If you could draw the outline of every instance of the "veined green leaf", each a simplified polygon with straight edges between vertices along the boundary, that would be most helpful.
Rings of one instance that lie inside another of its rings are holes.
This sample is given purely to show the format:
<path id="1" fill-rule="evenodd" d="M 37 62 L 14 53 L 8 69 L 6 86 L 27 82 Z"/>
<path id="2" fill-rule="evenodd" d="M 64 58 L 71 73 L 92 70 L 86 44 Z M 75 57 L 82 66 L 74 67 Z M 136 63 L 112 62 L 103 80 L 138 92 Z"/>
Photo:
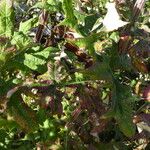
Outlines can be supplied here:
<path id="1" fill-rule="evenodd" d="M 46 48 L 43 50 L 39 52 L 34 53 L 35 56 L 41 56 L 45 58 L 43 59 L 48 59 L 50 57 L 54 55 L 54 52 L 55 54 L 58 50 L 58 49 L 53 47 L 49 47 L 47 48 Z"/>
<path id="2" fill-rule="evenodd" d="M 25 56 L 24 65 L 28 66 L 30 69 L 34 70 L 38 70 L 38 66 L 44 65 L 46 62 L 44 59 L 40 58 L 37 57 L 31 54 L 25 54 Z"/>
<path id="3" fill-rule="evenodd" d="M 120 129 L 124 134 L 125 135 L 128 137 L 130 137 L 134 135 L 135 133 L 135 125 L 133 123 L 132 118 L 132 114 L 131 116 L 132 112 L 129 111 L 129 108 L 126 108 L 129 106 L 125 105 L 124 104 L 124 109 L 123 113 L 117 112 L 116 111 L 115 118 L 118 123 Z"/>
<path id="4" fill-rule="evenodd" d="M 46 66 L 43 65 L 46 64 L 48 58 L 54 55 L 53 51 L 54 52 L 58 51 L 58 50 L 57 48 L 49 47 L 47 48 L 46 48 L 43 50 L 39 52 L 29 54 L 25 53 L 24 57 L 25 57 L 24 61 L 24 65 L 25 65 L 31 69 L 34 70 L 41 72 L 43 70 L 45 70 Z"/>
<path id="5" fill-rule="evenodd" d="M 114 113 L 114 117 L 118 123 L 118 125 L 120 129 L 126 136 L 130 137 L 134 135 L 135 131 L 135 127 L 132 121 L 132 113 L 133 115 L 132 109 L 132 105 L 133 101 L 132 99 L 133 97 L 131 93 L 131 89 L 128 86 L 122 85 L 117 81 L 115 81 L 115 85 L 114 85 L 112 93 L 113 109 Z"/>
<path id="6" fill-rule="evenodd" d="M 11 0 L 1 0 L 0 3 L 0 35 L 6 36 L 9 37 L 13 34 L 14 27 L 13 22 L 14 24 L 14 14 L 13 1 Z"/>
<path id="7" fill-rule="evenodd" d="M 111 56 L 110 61 L 110 65 L 112 69 L 113 70 L 118 69 L 131 71 L 132 67 L 133 69 L 131 62 L 131 60 L 129 56 L 124 54 L 123 55 L 119 55 L 118 51 L 117 50 L 117 46 L 116 48 L 114 44 L 113 46 L 111 54 L 110 52 Z"/>
<path id="8" fill-rule="evenodd" d="M 64 25 L 74 28 L 77 24 L 77 19 L 74 14 L 74 12 L 73 1 L 71 0 L 63 0 L 63 4 L 62 4 L 64 12 L 65 12 L 65 17 L 66 17 L 64 21 L 60 23 L 63 25 Z"/>
<path id="9" fill-rule="evenodd" d="M 8 135 L 6 131 L 8 130 L 1 128 L 0 131 L 0 142 L 2 143 L 3 142 L 4 143 L 6 138 Z M 1 149 L 3 150 L 2 147 Z"/>
<path id="10" fill-rule="evenodd" d="M 1 86 L 0 94 L 0 98 L 4 97 L 7 93 L 8 91 L 9 90 L 13 88 L 14 86 L 13 82 L 12 84 L 12 79 L 11 79 L 7 81 L 3 79 L 0 78 L 0 88 Z"/>
<path id="11" fill-rule="evenodd" d="M 16 45 L 18 49 L 22 50 L 27 48 L 31 43 L 31 39 L 26 35 L 22 32 L 15 32 L 11 41 L 12 46 L 13 45 Z"/>
<path id="12" fill-rule="evenodd" d="M 36 23 L 38 22 L 38 18 L 32 18 L 24 22 L 21 22 L 19 27 L 19 31 L 25 34 L 29 32 L 28 31 L 32 28 L 35 27 Z"/>

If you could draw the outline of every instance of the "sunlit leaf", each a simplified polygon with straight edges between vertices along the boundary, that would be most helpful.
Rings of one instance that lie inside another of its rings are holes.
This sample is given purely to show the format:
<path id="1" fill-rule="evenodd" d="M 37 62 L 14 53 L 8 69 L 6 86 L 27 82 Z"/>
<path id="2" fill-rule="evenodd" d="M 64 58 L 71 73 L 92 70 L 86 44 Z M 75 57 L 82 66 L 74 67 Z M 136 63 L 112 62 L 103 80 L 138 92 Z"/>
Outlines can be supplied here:
<path id="1" fill-rule="evenodd" d="M 31 28 L 35 27 L 35 26 L 37 22 L 37 18 L 32 18 L 24 22 L 21 22 L 19 27 L 19 31 L 25 34 L 28 33 Z"/>
<path id="2" fill-rule="evenodd" d="M 13 34 L 14 30 L 14 14 L 13 1 L 11 0 L 1 0 L 0 3 L 0 35 L 8 36 L 9 37 Z"/>
<path id="3" fill-rule="evenodd" d="M 38 2 L 33 6 L 31 7 L 33 8 L 37 8 L 44 9 L 52 13 L 53 12 L 57 11 L 58 9 L 59 11 L 60 6 L 60 2 L 59 2 L 55 0 L 46 0 L 48 1 Z"/>
<path id="4" fill-rule="evenodd" d="M 31 43 L 31 39 L 26 35 L 21 32 L 15 32 L 11 41 L 11 44 L 16 45 L 19 50 L 23 50 L 28 47 Z"/>
<path id="5" fill-rule="evenodd" d="M 64 25 L 74 28 L 77 24 L 77 19 L 74 14 L 74 10 L 73 7 L 74 9 L 73 5 L 73 1 L 71 0 L 63 0 L 63 3 L 62 4 L 65 15 L 65 19 L 62 23 L 61 21 L 61 24 Z"/>
<path id="6" fill-rule="evenodd" d="M 39 52 L 31 53 L 32 54 L 25 53 L 24 58 L 25 56 L 24 62 L 23 60 L 24 65 L 28 67 L 33 70 L 35 70 L 41 72 L 46 71 L 47 66 L 45 65 L 47 61 L 47 60 L 50 56 L 52 58 L 54 57 L 54 53 L 52 52 L 57 52 L 58 49 L 57 48 L 49 47 L 47 48 L 46 48 L 43 50 Z"/>

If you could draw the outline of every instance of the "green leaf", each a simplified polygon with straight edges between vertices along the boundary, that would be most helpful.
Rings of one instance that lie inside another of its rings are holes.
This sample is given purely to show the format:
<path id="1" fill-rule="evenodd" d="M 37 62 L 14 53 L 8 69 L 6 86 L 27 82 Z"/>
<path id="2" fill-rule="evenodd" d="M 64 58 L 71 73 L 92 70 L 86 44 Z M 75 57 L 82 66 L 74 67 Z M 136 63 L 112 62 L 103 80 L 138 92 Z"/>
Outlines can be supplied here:
<path id="1" fill-rule="evenodd" d="M 30 29 L 36 26 L 36 24 L 38 21 L 38 19 L 36 18 L 32 18 L 24 22 L 21 22 L 19 27 L 19 31 L 25 34 L 27 34 Z"/>
<path id="2" fill-rule="evenodd" d="M 30 73 L 30 69 L 26 66 L 25 66 L 23 62 L 24 60 L 24 51 L 19 53 L 17 54 L 19 55 L 14 56 L 13 59 L 11 59 L 6 62 L 4 67 L 6 68 L 4 69 L 8 71 L 13 70 L 17 70 L 15 69 L 19 70 L 22 70 L 25 74 L 25 71 L 28 75 Z"/>
<path id="3" fill-rule="evenodd" d="M 79 28 L 80 33 L 82 33 L 82 35 L 87 36 L 89 34 L 90 34 L 91 31 L 98 17 L 97 14 L 88 15 L 86 14 L 82 14 L 78 11 L 75 11 L 75 15 L 77 19 L 79 24 L 80 24 L 78 28 Z"/>
<path id="4" fill-rule="evenodd" d="M 52 57 L 54 56 L 57 51 L 58 53 L 58 49 L 53 47 L 48 47 L 43 50 L 39 52 L 34 53 L 34 55 L 39 56 L 45 57 L 44 58 L 44 59 L 48 59 L 50 57 L 54 58 Z"/>
<path id="5" fill-rule="evenodd" d="M 77 19 L 74 14 L 74 9 L 72 0 L 63 0 L 62 6 L 65 14 L 65 18 L 63 22 L 59 23 L 62 25 L 65 25 L 71 27 L 71 28 L 75 28 L 75 27 L 77 24 Z"/>
<path id="6" fill-rule="evenodd" d="M 54 0 L 48 0 L 43 2 L 38 2 L 31 8 L 37 8 L 44 9 L 52 13 L 53 12 L 58 11 L 60 8 L 60 3 L 58 1 Z"/>
<path id="7" fill-rule="evenodd" d="M 134 98 L 133 98 L 130 87 L 121 84 L 117 81 L 114 81 L 115 84 L 112 91 L 112 99 L 113 105 L 114 117 L 118 123 L 120 130 L 128 137 L 130 137 L 134 135 L 135 133 L 135 125 L 133 124 L 132 117 L 133 113 L 132 110 Z"/>
<path id="8" fill-rule="evenodd" d="M 80 71 L 84 74 L 82 75 L 90 79 L 95 80 L 101 80 L 112 81 L 112 75 L 109 65 L 109 61 L 106 59 L 105 58 L 103 62 L 101 62 L 97 61 L 97 62 L 86 70 Z"/>
<path id="9" fill-rule="evenodd" d="M 1 118 L 0 119 L 0 128 L 11 129 L 15 127 L 18 127 L 18 123 L 17 125 L 16 122 L 12 120 L 8 120 Z"/>
<path id="10" fill-rule="evenodd" d="M 41 46 L 34 46 L 36 47 L 26 48 L 25 51 L 21 51 L 15 55 L 12 59 L 8 60 L 5 64 L 5 68 L 7 71 L 10 70 L 14 70 L 18 69 L 23 71 L 26 74 L 31 74 L 29 73 L 33 70 L 37 71 L 41 73 L 43 73 L 47 71 L 47 69 L 46 62 L 47 64 L 48 60 L 53 61 L 55 56 L 57 51 L 58 53 L 59 49 L 51 47 L 45 48 L 45 49 Z"/>
<path id="11" fill-rule="evenodd" d="M 112 46 L 111 51 L 110 56 L 111 54 L 110 58 L 111 56 L 110 61 L 110 65 L 113 71 L 114 70 L 118 70 L 116 69 L 131 71 L 132 67 L 133 69 L 131 62 L 131 60 L 129 56 L 124 54 L 121 55 L 118 53 L 116 45 L 113 44 L 113 48 Z"/>
<path id="12" fill-rule="evenodd" d="M 123 106 L 126 107 L 126 111 L 124 107 L 124 113 L 122 114 L 119 112 L 116 113 L 116 117 L 115 117 L 118 123 L 120 129 L 124 134 L 125 135 L 128 137 L 130 137 L 134 135 L 135 133 L 135 125 L 133 123 L 131 116 L 131 114 L 129 114 L 129 110 L 128 110 L 127 106 Z"/>
<path id="13" fill-rule="evenodd" d="M 7 80 L 7 81 L 3 79 L 0 78 L 0 89 L 1 87 L 0 94 L 0 99 L 6 95 L 8 91 L 9 90 L 14 87 L 14 84 L 12 83 L 12 79 Z"/>
<path id="14" fill-rule="evenodd" d="M 25 54 L 25 56 L 24 65 L 25 65 L 31 69 L 34 70 L 39 70 L 39 68 L 42 64 L 42 67 L 46 62 L 43 58 L 39 58 L 31 54 Z"/>
<path id="15" fill-rule="evenodd" d="M 13 45 L 16 45 L 19 50 L 23 50 L 27 48 L 31 43 L 31 39 L 26 35 L 22 32 L 15 32 L 11 41 L 12 46 Z"/>
<path id="16" fill-rule="evenodd" d="M 6 53 L 4 52 L 0 52 L 0 68 L 3 66 L 6 60 Z"/>
<path id="17" fill-rule="evenodd" d="M 30 69 L 35 70 L 39 72 L 41 72 L 46 71 L 46 67 L 47 69 L 46 65 L 45 65 L 49 57 L 53 57 L 54 56 L 53 52 L 56 52 L 58 49 L 50 47 L 47 48 L 39 52 L 31 53 L 30 54 L 26 53 L 25 53 L 24 57 L 25 57 L 24 61 L 24 65 L 25 65 L 30 68 Z"/>
<path id="18" fill-rule="evenodd" d="M 114 32 L 110 35 L 110 39 L 111 39 L 115 42 L 117 43 L 119 40 L 119 33 L 118 32 Z"/>
<path id="19" fill-rule="evenodd" d="M 101 33 L 94 33 L 88 36 L 83 38 L 79 38 L 75 41 L 72 42 L 75 43 L 78 47 L 82 47 L 88 50 L 91 55 L 95 56 L 94 43 L 98 40 L 99 40 L 101 35 L 103 34 Z"/>
<path id="20" fill-rule="evenodd" d="M 7 134 L 6 130 L 1 128 L 0 131 L 0 143 L 3 142 L 4 143 L 5 142 L 5 138 L 6 138 L 8 134 Z M 1 149 L 1 145 L 0 147 Z M 2 150 L 3 150 L 3 149 L 2 148 Z"/>
<path id="21" fill-rule="evenodd" d="M 46 119 L 43 123 L 43 128 L 47 129 L 49 128 L 53 129 L 51 128 L 55 128 L 54 127 L 52 120 L 48 119 Z"/>
<path id="22" fill-rule="evenodd" d="M 9 37 L 13 34 L 14 28 L 14 10 L 12 2 L 12 0 L 1 0 L 0 3 L 0 35 L 6 36 Z"/>

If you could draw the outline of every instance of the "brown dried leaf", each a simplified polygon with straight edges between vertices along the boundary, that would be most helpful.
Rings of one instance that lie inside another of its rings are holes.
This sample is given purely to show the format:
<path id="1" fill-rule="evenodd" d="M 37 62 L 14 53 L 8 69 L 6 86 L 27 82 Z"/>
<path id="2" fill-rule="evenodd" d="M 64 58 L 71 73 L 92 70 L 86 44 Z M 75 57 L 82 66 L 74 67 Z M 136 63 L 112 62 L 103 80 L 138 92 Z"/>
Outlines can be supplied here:
<path id="1" fill-rule="evenodd" d="M 93 59 L 89 56 L 82 50 L 77 46 L 70 43 L 66 43 L 65 46 L 66 49 L 64 50 L 69 51 L 75 54 L 80 62 L 84 62 L 85 64 L 85 68 L 87 68 L 93 65 Z"/>
<path id="2" fill-rule="evenodd" d="M 150 41 L 148 40 L 143 40 L 145 39 L 141 40 L 138 42 L 133 46 L 129 49 L 129 51 L 133 51 L 134 53 L 134 57 L 143 58 L 141 59 L 149 58 L 150 56 Z"/>
<path id="3" fill-rule="evenodd" d="M 101 115 L 106 112 L 104 105 L 102 103 L 101 98 L 99 93 L 100 91 L 94 88 L 90 87 L 86 87 L 82 89 L 82 91 L 79 96 L 81 100 L 81 108 L 83 109 L 87 109 L 89 114 L 92 114 L 94 112 L 98 115 L 100 116 Z"/>
<path id="4" fill-rule="evenodd" d="M 0 43 L 5 44 L 7 43 L 9 39 L 5 37 L 2 37 L 1 35 L 0 39 Z"/>
<path id="5" fill-rule="evenodd" d="M 120 54 L 125 53 L 129 52 L 128 51 L 129 45 L 130 45 L 132 41 L 132 37 L 129 35 L 121 35 L 118 45 L 118 51 Z"/>
<path id="6" fill-rule="evenodd" d="M 149 101 L 150 103 L 150 85 L 149 85 L 145 88 L 144 88 L 143 92 L 143 96 L 144 100 Z"/>
<path id="7" fill-rule="evenodd" d="M 140 14 L 145 4 L 145 0 L 136 0 L 136 1 L 133 8 L 133 19 L 132 17 L 133 21 L 136 21 Z"/>
<path id="8" fill-rule="evenodd" d="M 35 42 L 39 43 L 40 42 L 43 35 L 43 33 L 46 23 L 47 25 L 48 15 L 49 17 L 48 11 L 43 10 L 43 11 L 39 18 L 39 24 L 35 37 Z"/>
<path id="9" fill-rule="evenodd" d="M 149 71 L 147 66 L 145 62 L 144 62 L 140 59 L 134 58 L 136 59 L 133 59 L 132 63 L 135 68 L 140 72 L 144 73 L 148 73 Z"/>

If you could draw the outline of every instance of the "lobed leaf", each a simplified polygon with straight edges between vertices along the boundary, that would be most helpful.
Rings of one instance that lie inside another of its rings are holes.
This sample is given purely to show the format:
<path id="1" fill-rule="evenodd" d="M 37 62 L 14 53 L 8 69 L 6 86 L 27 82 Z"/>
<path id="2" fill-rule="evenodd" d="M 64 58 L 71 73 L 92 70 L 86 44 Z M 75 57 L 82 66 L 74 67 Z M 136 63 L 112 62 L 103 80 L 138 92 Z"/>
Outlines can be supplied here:
<path id="1" fill-rule="evenodd" d="M 43 50 L 39 52 L 31 53 L 30 54 L 26 53 L 24 55 L 24 62 L 23 60 L 24 65 L 30 68 L 30 69 L 35 70 L 39 72 L 41 72 L 45 71 L 47 67 L 46 68 L 46 63 L 49 57 L 53 57 L 54 55 L 53 51 L 54 52 L 55 52 L 59 49 L 55 48 L 50 47 L 46 48 Z"/>
<path id="2" fill-rule="evenodd" d="M 131 89 L 128 86 L 122 85 L 117 81 L 115 81 L 115 84 L 112 93 L 113 109 L 114 113 L 114 117 L 118 123 L 118 125 L 121 131 L 128 137 L 130 137 L 134 135 L 135 133 L 135 127 L 132 120 L 132 113 L 133 115 L 132 109 L 133 97 L 131 93 Z"/>

